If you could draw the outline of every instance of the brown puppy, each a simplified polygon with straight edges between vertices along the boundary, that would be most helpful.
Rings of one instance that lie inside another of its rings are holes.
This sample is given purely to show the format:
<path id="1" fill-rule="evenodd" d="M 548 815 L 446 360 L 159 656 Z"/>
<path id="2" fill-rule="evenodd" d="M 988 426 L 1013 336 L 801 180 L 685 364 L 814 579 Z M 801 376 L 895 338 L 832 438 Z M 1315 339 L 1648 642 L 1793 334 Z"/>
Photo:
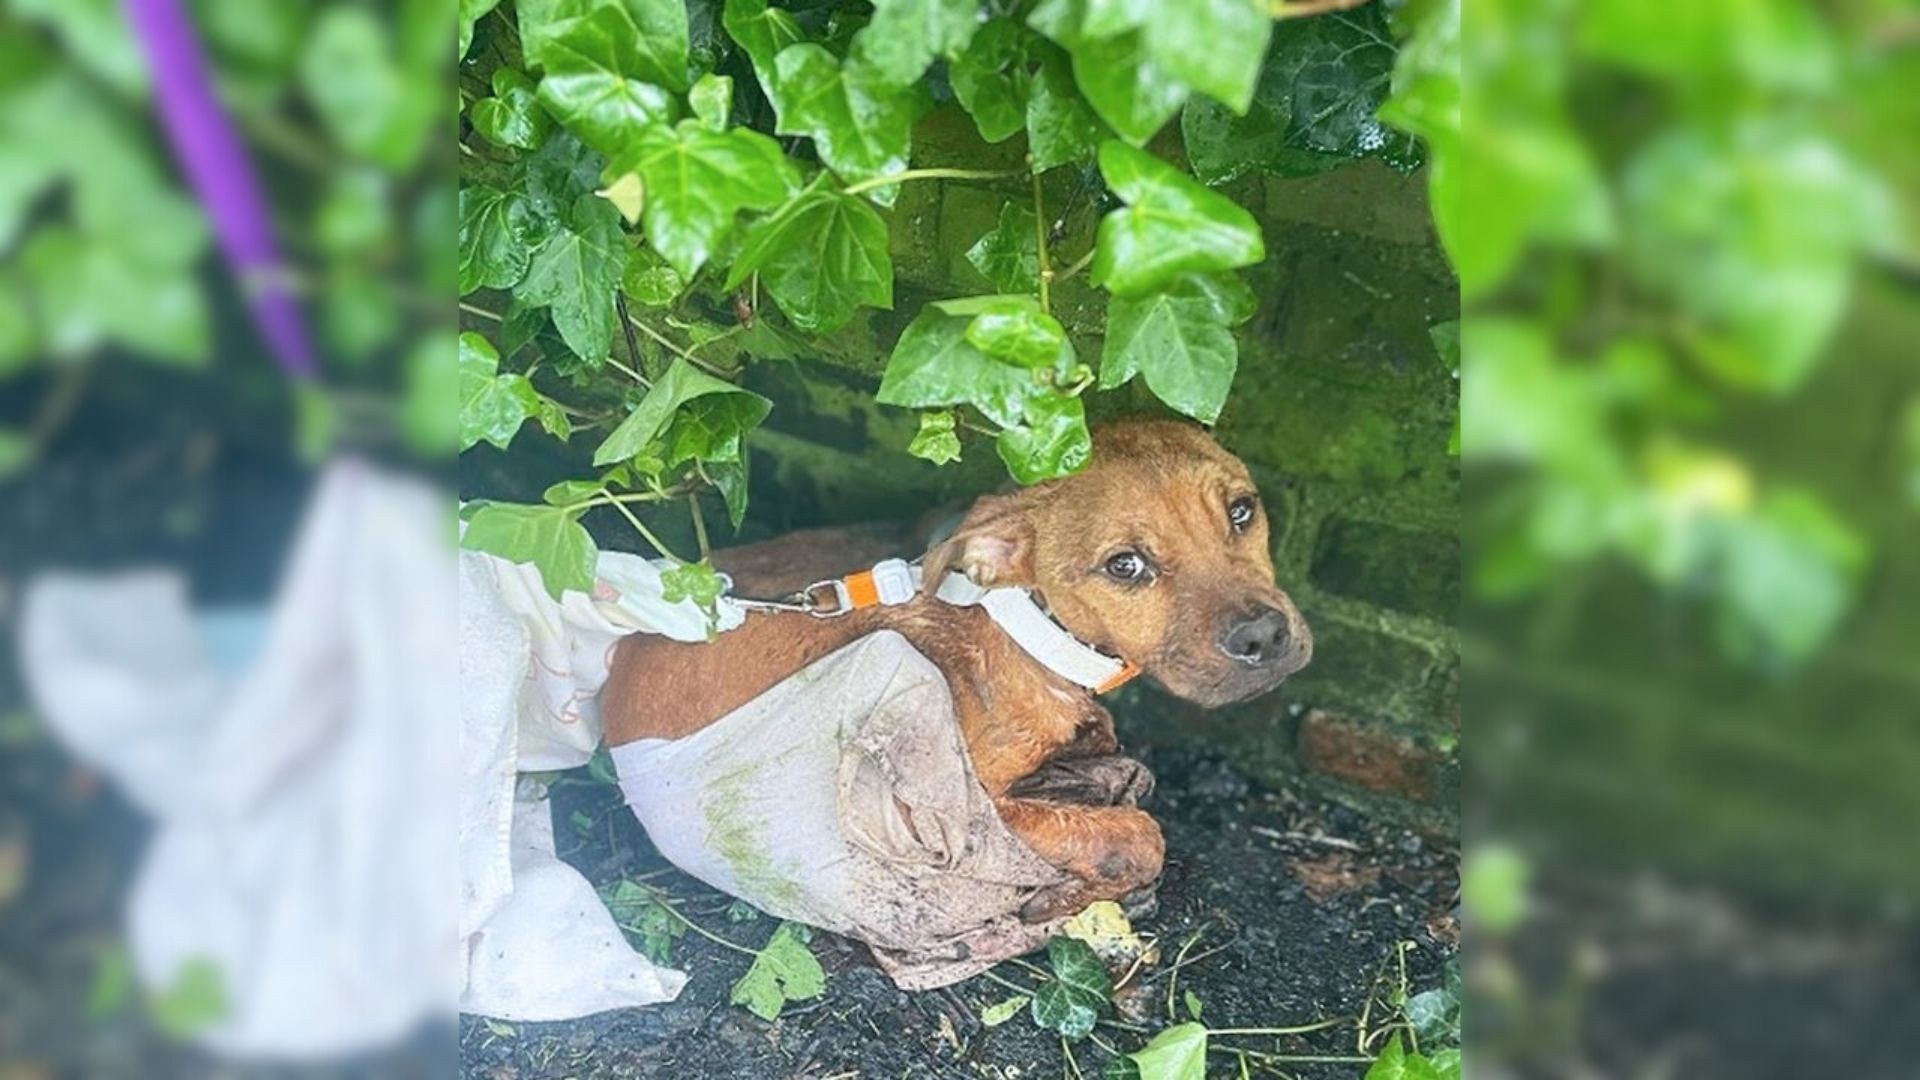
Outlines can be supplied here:
<path id="1" fill-rule="evenodd" d="M 1165 848 L 1157 823 L 1136 807 L 1062 804 L 1014 794 L 1015 785 L 1056 757 L 1114 753 L 1112 718 L 1091 693 L 1038 664 L 976 607 L 953 607 L 930 595 L 947 570 L 962 571 L 980 585 L 1025 587 L 1079 640 L 1131 662 L 1180 697 L 1207 705 L 1227 704 L 1269 691 L 1311 658 L 1311 636 L 1294 603 L 1275 585 L 1266 519 L 1246 467 L 1192 424 L 1139 420 L 1096 430 L 1092 465 L 1077 475 L 977 501 L 952 536 L 925 554 L 925 592 L 903 606 L 870 608 L 827 620 L 803 614 L 752 614 L 741 627 L 708 644 L 682 644 L 652 635 L 629 636 L 618 645 L 602 701 L 609 746 L 646 738 L 678 738 L 703 728 L 813 661 L 877 629 L 901 632 L 947 676 L 972 764 L 1006 824 L 1037 852 L 1077 880 L 1030 902 L 1024 914 L 1035 919 L 1071 912 L 1097 899 L 1117 899 L 1158 878 Z M 715 555 L 743 595 L 772 595 L 861 568 L 891 554 L 851 530 L 823 530 Z"/>

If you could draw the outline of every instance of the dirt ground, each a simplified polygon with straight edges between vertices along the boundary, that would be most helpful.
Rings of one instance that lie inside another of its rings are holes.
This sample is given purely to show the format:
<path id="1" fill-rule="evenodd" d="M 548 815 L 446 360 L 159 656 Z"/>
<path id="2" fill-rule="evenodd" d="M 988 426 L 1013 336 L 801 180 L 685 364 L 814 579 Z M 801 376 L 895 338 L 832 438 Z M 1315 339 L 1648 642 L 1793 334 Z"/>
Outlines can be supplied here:
<path id="1" fill-rule="evenodd" d="M 1093 1077 L 1115 1053 L 1136 1049 L 1168 1022 L 1169 997 L 1185 1021 L 1185 994 L 1198 997 L 1206 1024 L 1216 1028 L 1291 1027 L 1359 1015 L 1372 988 L 1386 996 L 1399 982 L 1398 943 L 1406 941 L 1406 979 L 1414 991 L 1434 986 L 1457 943 L 1455 858 L 1407 832 L 1379 827 L 1341 807 L 1256 786 L 1226 761 L 1177 747 L 1136 747 L 1160 780 L 1149 806 L 1166 828 L 1169 856 L 1157 913 L 1135 927 L 1159 938 L 1161 962 L 1138 973 L 1123 995 L 1128 1008 L 1072 1050 L 1078 1069 Z M 1037 1028 L 1025 1011 L 991 1030 L 978 1020 L 982 1009 L 1038 982 L 1032 971 L 1014 963 L 941 992 L 910 994 L 895 989 L 856 942 L 816 933 L 813 946 L 830 974 L 823 998 L 790 1007 L 771 1025 L 728 1003 L 729 988 L 750 960 L 690 933 L 676 941 L 674 958 L 692 977 L 677 1002 L 561 1023 L 491 1024 L 469 1016 L 460 1023 L 462 1074 L 471 1080 L 656 1077 L 839 1080 L 926 1077 L 1028 1078 L 1072 1075 L 1058 1038 Z M 573 772 L 554 788 L 561 854 L 598 883 L 638 875 L 674 896 L 690 919 L 738 942 L 758 945 L 774 923 L 728 921 L 730 899 L 662 864 L 614 790 Z M 1347 1022 L 1309 1035 L 1281 1037 L 1221 1037 L 1214 1042 L 1268 1056 L 1247 1058 L 1251 1076 L 1355 1077 L 1366 1069 L 1355 1057 L 1356 1024 Z M 1212 1063 L 1215 1075 L 1239 1075 L 1236 1056 L 1221 1052 Z"/>

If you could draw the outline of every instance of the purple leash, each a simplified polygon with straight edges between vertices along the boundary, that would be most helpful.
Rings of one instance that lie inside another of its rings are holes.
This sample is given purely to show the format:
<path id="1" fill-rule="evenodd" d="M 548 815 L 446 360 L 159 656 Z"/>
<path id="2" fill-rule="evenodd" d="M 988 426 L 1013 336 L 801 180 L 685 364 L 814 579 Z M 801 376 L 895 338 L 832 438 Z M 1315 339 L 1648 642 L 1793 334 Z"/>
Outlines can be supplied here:
<path id="1" fill-rule="evenodd" d="M 272 231 L 269 214 L 248 155 L 215 94 L 202 51 L 179 0 L 124 0 L 125 10 L 151 70 L 156 108 L 177 162 L 211 219 L 222 254 L 239 280 L 255 322 L 282 367 L 294 378 L 313 378 L 318 365 L 298 304 L 283 280 L 283 265 Z"/>

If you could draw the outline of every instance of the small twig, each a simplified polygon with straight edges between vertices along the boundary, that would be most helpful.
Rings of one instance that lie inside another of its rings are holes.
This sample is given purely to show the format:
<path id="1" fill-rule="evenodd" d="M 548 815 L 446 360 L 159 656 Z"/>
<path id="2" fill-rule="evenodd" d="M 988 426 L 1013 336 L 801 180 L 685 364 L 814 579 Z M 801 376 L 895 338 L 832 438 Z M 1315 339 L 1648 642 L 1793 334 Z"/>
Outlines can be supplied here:
<path id="1" fill-rule="evenodd" d="M 1073 1054 L 1067 1038 L 1061 1037 L 1060 1042 L 1066 1064 L 1070 1067 L 1071 1073 L 1075 1080 L 1084 1080 L 1084 1075 L 1080 1069 Z"/>
<path id="2" fill-rule="evenodd" d="M 1250 825 L 1247 830 L 1256 835 L 1275 840 L 1305 842 L 1355 852 L 1362 850 L 1361 845 L 1346 839 L 1327 835 L 1319 832 L 1309 833 L 1294 831 L 1282 831 L 1258 825 Z"/>
<path id="3" fill-rule="evenodd" d="M 629 312 L 624 292 L 616 290 L 615 294 L 617 314 L 622 324 L 623 333 L 627 346 L 630 360 L 634 369 L 644 368 L 644 361 L 638 349 L 634 331 L 634 321 Z M 629 372 L 644 385 L 650 386 L 646 380 L 638 375 L 636 370 Z"/>
<path id="4" fill-rule="evenodd" d="M 626 365 L 609 355 L 606 359 L 606 363 L 610 366 L 632 378 L 642 386 L 648 389 L 652 388 L 652 382 L 635 369 Z"/>
<path id="5" fill-rule="evenodd" d="M 460 311 L 497 322 L 504 322 L 504 316 L 499 313 L 462 301 L 457 305 Z"/>
<path id="6" fill-rule="evenodd" d="M 1202 939 L 1208 927 L 1203 925 L 1191 935 L 1183 944 L 1176 955 L 1175 961 L 1168 971 L 1170 977 L 1166 1000 L 1167 1012 L 1170 1021 L 1177 1021 L 1177 1014 L 1175 1008 L 1175 997 L 1179 971 L 1192 947 Z"/>
<path id="7" fill-rule="evenodd" d="M 644 334 L 673 353 L 719 378 L 730 379 L 735 374 L 722 369 L 699 357 L 688 349 L 677 344 L 642 321 L 628 317 L 627 321 Z"/>

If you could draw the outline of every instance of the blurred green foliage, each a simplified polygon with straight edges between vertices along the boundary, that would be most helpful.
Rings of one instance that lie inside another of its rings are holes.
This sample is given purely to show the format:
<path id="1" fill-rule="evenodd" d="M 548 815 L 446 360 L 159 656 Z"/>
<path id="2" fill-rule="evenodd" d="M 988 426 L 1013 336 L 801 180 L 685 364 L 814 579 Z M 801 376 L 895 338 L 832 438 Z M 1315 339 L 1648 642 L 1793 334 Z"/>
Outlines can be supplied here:
<path id="1" fill-rule="evenodd" d="M 1457 160 L 1437 149 L 1432 179 L 1437 219 L 1469 305 L 1463 336 L 1463 456 L 1499 480 L 1482 510 L 1498 524 L 1472 576 L 1480 595 L 1497 599 L 1530 592 L 1571 565 L 1604 555 L 1626 558 L 1662 587 L 1700 596 L 1715 609 L 1718 640 L 1729 657 L 1757 667 L 1788 668 L 1808 659 L 1847 612 L 1869 559 L 1864 540 L 1813 491 L 1758 475 L 1712 433 L 1724 403 L 1744 395 L 1789 395 L 1807 379 L 1846 309 L 1862 258 L 1913 262 L 1913 236 L 1901 230 L 1894 192 L 1920 178 L 1907 140 L 1885 125 L 1914 113 L 1913 49 L 1898 46 L 1899 5 L 1868 3 L 1820 7 L 1794 0 L 1661 5 L 1641 0 L 1499 0 L 1470 6 L 1461 30 L 1463 75 L 1470 97 Z"/>
<path id="2" fill-rule="evenodd" d="M 446 421 L 454 357 L 443 343 L 452 276 L 444 256 L 453 230 L 451 177 L 435 167 L 452 153 L 438 125 L 450 96 L 447 34 L 454 21 L 454 0 L 405 0 L 401 3 L 226 0 L 194 0 L 188 5 L 223 102 L 254 153 L 287 262 L 286 277 L 308 309 L 323 360 L 322 389 L 298 395 L 296 445 L 318 454 L 337 433 L 381 443 L 400 437 L 420 453 L 446 455 L 456 446 Z M 257 338 L 218 341 L 219 323 L 244 288 L 214 263 L 208 218 L 183 186 L 153 117 L 145 60 L 115 0 L 7 0 L 0 13 L 0 378 L 82 367 L 105 353 L 192 368 L 205 368 L 221 347 L 258 355 Z M 0 474 L 30 465 L 49 431 L 0 429 Z"/>

